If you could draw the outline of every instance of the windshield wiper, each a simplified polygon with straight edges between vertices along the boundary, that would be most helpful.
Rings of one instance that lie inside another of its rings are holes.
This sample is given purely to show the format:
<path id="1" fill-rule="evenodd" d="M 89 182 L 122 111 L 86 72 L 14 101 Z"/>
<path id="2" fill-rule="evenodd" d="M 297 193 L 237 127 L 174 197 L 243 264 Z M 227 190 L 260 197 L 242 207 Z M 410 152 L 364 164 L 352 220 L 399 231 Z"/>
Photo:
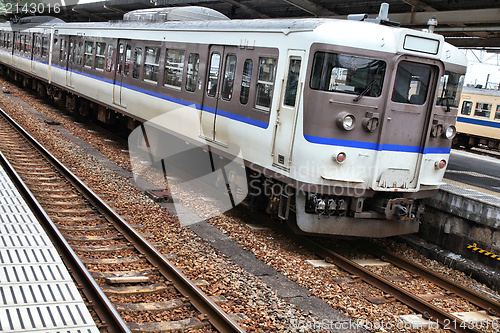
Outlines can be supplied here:
<path id="1" fill-rule="evenodd" d="M 370 91 L 371 91 L 372 87 L 377 83 L 377 79 L 375 79 L 370 82 L 370 83 L 357 97 L 352 100 L 355 102 L 357 102 L 358 101 Z"/>

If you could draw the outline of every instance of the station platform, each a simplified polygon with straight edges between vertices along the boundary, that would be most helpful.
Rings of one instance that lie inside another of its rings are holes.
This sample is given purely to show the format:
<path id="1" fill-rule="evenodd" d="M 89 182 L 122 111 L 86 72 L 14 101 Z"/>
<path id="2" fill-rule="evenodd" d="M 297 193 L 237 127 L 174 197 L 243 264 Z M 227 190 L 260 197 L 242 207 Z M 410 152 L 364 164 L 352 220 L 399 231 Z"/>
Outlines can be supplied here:
<path id="1" fill-rule="evenodd" d="M 54 333 L 58 332 L 73 333 L 100 333 L 67 269 L 51 241 L 23 198 L 2 167 L 0 165 L 0 332 L 35 332 Z"/>

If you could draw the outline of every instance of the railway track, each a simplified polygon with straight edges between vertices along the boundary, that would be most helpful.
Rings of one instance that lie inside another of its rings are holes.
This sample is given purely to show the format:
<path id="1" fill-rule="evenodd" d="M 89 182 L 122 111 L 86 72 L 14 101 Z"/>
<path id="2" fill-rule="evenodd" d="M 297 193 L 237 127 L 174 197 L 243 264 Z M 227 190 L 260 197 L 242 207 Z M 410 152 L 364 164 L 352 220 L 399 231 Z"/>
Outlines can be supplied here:
<path id="1" fill-rule="evenodd" d="M 479 323 L 467 321 L 436 305 L 431 302 L 434 298 L 460 297 L 485 311 L 490 316 L 500 316 L 500 303 L 490 299 L 475 291 L 454 282 L 415 263 L 400 256 L 366 241 L 358 243 L 359 247 L 366 253 L 379 258 L 383 261 L 410 273 L 413 279 L 423 279 L 445 290 L 445 296 L 437 295 L 418 295 L 393 282 L 391 277 L 375 272 L 322 245 L 310 238 L 293 233 L 287 228 L 272 223 L 272 228 L 279 233 L 285 234 L 297 243 L 303 246 L 328 262 L 333 264 L 351 274 L 355 279 L 359 278 L 365 282 L 381 290 L 387 295 L 381 299 L 374 299 L 373 301 L 382 303 L 397 300 L 421 314 L 423 318 L 438 324 L 441 328 L 455 332 L 483 332 Z M 500 329 L 499 323 L 488 324 L 490 329 Z M 402 279 L 405 283 L 408 279 Z"/>
<path id="2" fill-rule="evenodd" d="M 0 149 L 39 203 L 39 215 L 45 215 L 46 219 L 53 229 L 51 233 L 55 238 L 54 243 L 68 245 L 73 249 L 67 249 L 65 253 L 76 253 L 80 259 L 73 259 L 80 275 L 85 276 L 85 283 L 81 277 L 76 280 L 93 291 L 95 295 L 87 296 L 109 332 L 149 332 L 176 330 L 191 330 L 229 332 L 244 332 L 241 328 L 211 299 L 177 269 L 151 244 L 146 239 L 148 235 L 140 234 L 38 143 L 4 112 L 0 109 Z M 120 316 L 130 318 L 126 323 Z M 80 264 L 84 262 L 86 269 Z M 95 281 L 88 275 L 88 271 Z"/>

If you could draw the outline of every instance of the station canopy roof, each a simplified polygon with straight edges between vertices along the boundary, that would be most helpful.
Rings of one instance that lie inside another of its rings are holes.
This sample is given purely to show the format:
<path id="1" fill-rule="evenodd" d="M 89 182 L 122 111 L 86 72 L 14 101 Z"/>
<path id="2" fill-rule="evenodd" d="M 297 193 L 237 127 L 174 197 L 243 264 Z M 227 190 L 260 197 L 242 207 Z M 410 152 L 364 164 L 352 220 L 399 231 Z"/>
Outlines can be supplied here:
<path id="1" fill-rule="evenodd" d="M 198 6 L 207 7 L 218 11 L 232 19 L 243 19 L 266 18 L 271 19 L 301 17 L 328 17 L 344 19 L 350 14 L 368 14 L 370 18 L 377 18 L 382 1 L 378 0 L 217 0 L 114 0 L 91 2 L 87 0 L 65 0 L 66 5 L 60 13 L 55 16 L 66 21 L 98 21 L 121 20 L 124 14 L 133 10 L 159 7 Z M 389 17 L 391 21 L 399 22 L 401 26 L 419 29 L 427 28 L 428 20 L 434 16 L 437 20 L 438 25 L 434 32 L 444 35 L 448 42 L 459 47 L 483 49 L 500 52 L 500 2 L 496 0 L 424 0 L 387 0 L 389 7 Z M 38 0 L 44 3 L 56 4 L 59 0 Z M 29 2 L 34 0 L 24 0 Z"/>

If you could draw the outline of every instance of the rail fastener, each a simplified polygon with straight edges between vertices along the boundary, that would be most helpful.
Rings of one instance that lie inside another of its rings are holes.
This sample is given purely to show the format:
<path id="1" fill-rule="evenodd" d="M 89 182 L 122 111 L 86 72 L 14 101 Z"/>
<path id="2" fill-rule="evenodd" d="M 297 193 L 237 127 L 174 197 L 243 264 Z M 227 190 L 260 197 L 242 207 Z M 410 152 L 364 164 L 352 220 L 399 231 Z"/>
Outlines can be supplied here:
<path id="1" fill-rule="evenodd" d="M 473 251 L 478 253 L 483 254 L 493 259 L 500 261 L 500 255 L 495 254 L 486 250 L 482 249 L 477 246 L 477 243 L 473 243 L 473 245 L 469 245 L 468 244 L 467 249 L 471 249 Z"/>

